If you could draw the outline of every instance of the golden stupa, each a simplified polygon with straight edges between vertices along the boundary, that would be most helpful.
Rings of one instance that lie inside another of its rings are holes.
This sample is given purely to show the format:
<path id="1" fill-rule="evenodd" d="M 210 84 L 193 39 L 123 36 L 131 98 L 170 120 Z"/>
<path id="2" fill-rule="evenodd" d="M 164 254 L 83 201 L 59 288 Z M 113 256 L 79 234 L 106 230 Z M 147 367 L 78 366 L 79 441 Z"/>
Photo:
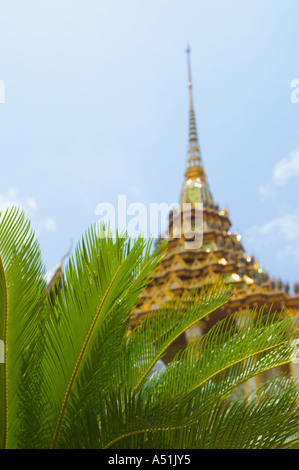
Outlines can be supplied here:
<path id="1" fill-rule="evenodd" d="M 196 249 L 189 249 L 184 232 L 182 236 L 177 237 L 177 229 L 181 229 L 182 221 L 181 211 L 174 212 L 169 218 L 168 243 L 167 252 L 149 286 L 143 294 L 137 306 L 132 322 L 132 327 L 146 316 L 153 313 L 168 301 L 195 288 L 200 288 L 209 283 L 216 281 L 219 276 L 234 284 L 234 295 L 228 303 L 213 313 L 204 321 L 200 322 L 179 339 L 167 355 L 166 360 L 170 360 L 179 349 L 185 347 L 189 341 L 198 337 L 205 333 L 218 321 L 235 312 L 245 312 L 265 305 L 266 312 L 269 308 L 273 311 L 285 308 L 288 312 L 298 315 L 299 311 L 299 291 L 297 283 L 294 287 L 295 294 L 291 296 L 289 285 L 272 280 L 269 275 L 265 272 L 254 257 L 246 255 L 243 248 L 241 235 L 230 231 L 231 224 L 227 210 L 219 207 L 213 200 L 204 169 L 198 140 L 193 102 L 190 60 L 190 48 L 187 48 L 188 63 L 190 107 L 189 116 L 189 145 L 187 159 L 187 166 L 180 201 L 181 206 L 185 203 L 191 204 L 191 218 L 194 229 L 196 225 L 196 214 L 198 202 L 202 204 L 202 222 L 200 228 L 202 235 L 202 244 Z M 290 370 L 294 365 L 285 366 Z"/>

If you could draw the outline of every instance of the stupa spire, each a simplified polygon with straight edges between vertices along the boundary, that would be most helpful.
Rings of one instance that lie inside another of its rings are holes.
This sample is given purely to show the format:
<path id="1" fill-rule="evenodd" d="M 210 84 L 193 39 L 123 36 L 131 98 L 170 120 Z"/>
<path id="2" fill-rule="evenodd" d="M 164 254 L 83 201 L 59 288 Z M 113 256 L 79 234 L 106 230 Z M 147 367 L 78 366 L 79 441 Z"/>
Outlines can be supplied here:
<path id="1" fill-rule="evenodd" d="M 190 110 L 194 109 L 193 108 L 193 104 L 192 87 L 191 69 L 191 66 L 190 55 L 191 49 L 189 45 L 187 45 L 186 49 L 188 65 L 188 79 L 189 79 L 188 83 L 190 98 Z"/>
<path id="2" fill-rule="evenodd" d="M 185 174 L 185 182 L 182 193 L 181 202 L 202 202 L 206 205 L 212 203 L 212 197 L 206 181 L 206 176 L 203 167 L 197 132 L 193 100 L 193 87 L 191 75 L 191 64 L 190 55 L 191 49 L 189 44 L 186 49 L 187 56 L 188 74 L 189 102 L 190 107 L 189 112 L 189 139 L 187 159 L 187 166 Z"/>
<path id="3" fill-rule="evenodd" d="M 202 167 L 202 162 L 199 145 L 196 126 L 195 115 L 193 105 L 193 98 L 192 87 L 193 89 L 191 74 L 191 67 L 190 54 L 191 50 L 189 44 L 186 49 L 188 66 L 188 83 L 190 104 L 189 117 L 189 147 L 188 152 L 187 167 L 191 167 L 198 166 Z"/>

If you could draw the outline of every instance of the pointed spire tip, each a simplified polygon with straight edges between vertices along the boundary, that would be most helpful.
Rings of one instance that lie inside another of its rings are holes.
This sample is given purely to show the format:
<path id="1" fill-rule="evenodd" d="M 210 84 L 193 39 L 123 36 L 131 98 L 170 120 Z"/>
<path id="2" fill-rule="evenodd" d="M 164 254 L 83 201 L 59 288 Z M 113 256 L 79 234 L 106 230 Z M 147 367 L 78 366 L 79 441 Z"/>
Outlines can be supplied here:
<path id="1" fill-rule="evenodd" d="M 191 110 L 193 109 L 193 105 L 192 88 L 191 70 L 190 53 L 191 49 L 188 43 L 186 50 L 188 59 L 187 58 L 188 64 L 188 85 L 190 93 L 190 108 Z"/>

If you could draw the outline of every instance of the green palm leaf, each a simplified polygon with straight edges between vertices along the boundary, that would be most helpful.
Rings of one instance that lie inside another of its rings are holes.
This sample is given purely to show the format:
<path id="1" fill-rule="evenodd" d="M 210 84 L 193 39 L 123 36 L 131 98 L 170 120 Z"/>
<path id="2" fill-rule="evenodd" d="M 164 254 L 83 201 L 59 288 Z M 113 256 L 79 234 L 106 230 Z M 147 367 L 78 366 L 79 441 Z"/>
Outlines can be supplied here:
<path id="1" fill-rule="evenodd" d="M 23 351 L 33 341 L 36 334 L 39 314 L 39 308 L 45 293 L 45 283 L 43 279 L 44 272 L 38 244 L 30 227 L 30 223 L 25 220 L 24 214 L 17 209 L 11 209 L 0 215 L 0 336 L 5 346 L 5 363 L 0 365 L 0 447 L 15 447 L 19 421 L 18 416 L 20 401 L 19 396 L 16 392 L 22 379 L 21 369 Z"/>
<path id="2" fill-rule="evenodd" d="M 208 285 L 200 292 L 196 290 L 189 292 L 182 297 L 171 301 L 153 315 L 149 315 L 140 325 L 136 327 L 130 336 L 124 356 L 127 360 L 123 367 L 127 382 L 137 391 L 145 381 L 147 376 L 155 364 L 165 353 L 168 347 L 182 334 L 189 328 L 221 306 L 230 298 L 232 290 L 230 285 L 226 285 L 220 278 L 214 285 Z M 135 361 L 129 361 L 132 356 Z"/>
<path id="3" fill-rule="evenodd" d="M 231 294 L 231 286 L 222 281 L 174 300 L 130 330 L 130 319 L 140 295 L 148 284 L 164 253 L 164 244 L 151 253 L 151 244 L 140 237 L 133 242 L 125 235 L 112 238 L 104 230 L 93 227 L 85 234 L 63 272 L 63 290 L 54 285 L 51 295 L 47 296 L 39 248 L 29 224 L 20 211 L 13 209 L 0 216 L 0 338 L 5 342 L 5 363 L 0 365 L 0 446 L 10 448 L 270 448 L 298 447 L 298 383 L 290 379 L 274 380 L 243 400 L 233 399 L 235 388 L 258 374 L 299 359 L 299 331 L 295 319 L 283 312 L 246 311 L 247 320 L 239 322 L 239 315 L 233 315 L 218 323 L 205 335 L 187 346 L 162 370 L 154 373 L 154 367 L 177 338 L 228 300 Z"/>
<path id="4" fill-rule="evenodd" d="M 262 308 L 253 324 L 250 320 L 241 331 L 237 326 L 234 316 L 215 325 L 207 335 L 189 345 L 184 352 L 178 354 L 164 372 L 148 380 L 140 394 L 132 392 L 132 401 L 139 406 L 143 395 L 143 407 L 142 420 L 136 420 L 137 410 L 133 413 L 127 412 L 127 403 L 124 403 L 124 409 L 119 414 L 119 420 L 116 415 L 107 417 L 107 422 L 115 422 L 115 427 L 110 427 L 110 442 L 106 443 L 106 447 L 113 446 L 137 434 L 149 435 L 169 431 L 182 430 L 193 425 L 210 413 L 217 402 L 218 412 L 222 405 L 235 388 L 257 374 L 298 359 L 299 353 L 298 329 L 295 328 L 293 318 L 287 317 L 282 313 L 269 313 L 266 317 Z M 109 435 L 107 427 L 105 438 Z"/>
<path id="5" fill-rule="evenodd" d="M 46 419 L 47 427 L 43 428 L 42 437 L 43 445 L 55 447 L 59 445 L 60 434 L 65 434 L 76 408 L 76 402 L 79 398 L 78 393 L 82 391 L 82 381 L 86 382 L 87 378 L 91 381 L 96 372 L 99 378 L 98 385 L 103 389 L 103 379 L 97 370 L 102 359 L 99 355 L 99 343 L 105 346 L 105 338 L 108 333 L 106 326 L 110 323 L 114 332 L 118 330 L 118 334 L 124 336 L 126 330 L 121 326 L 130 315 L 137 302 L 139 294 L 149 281 L 149 277 L 162 255 L 163 246 L 159 248 L 154 257 L 149 257 L 149 248 L 143 239 L 139 238 L 132 247 L 128 240 L 117 236 L 115 241 L 108 237 L 98 237 L 95 229 L 90 229 L 87 235 L 77 247 L 75 258 L 71 258 L 66 268 L 64 279 L 64 293 L 60 292 L 53 304 L 49 298 L 45 303 L 44 310 L 48 311 L 46 315 L 49 319 L 45 327 L 45 350 L 43 364 L 46 395 L 45 400 Z M 111 377 L 117 368 L 117 361 L 110 364 Z M 104 353 L 108 358 L 108 351 Z"/>

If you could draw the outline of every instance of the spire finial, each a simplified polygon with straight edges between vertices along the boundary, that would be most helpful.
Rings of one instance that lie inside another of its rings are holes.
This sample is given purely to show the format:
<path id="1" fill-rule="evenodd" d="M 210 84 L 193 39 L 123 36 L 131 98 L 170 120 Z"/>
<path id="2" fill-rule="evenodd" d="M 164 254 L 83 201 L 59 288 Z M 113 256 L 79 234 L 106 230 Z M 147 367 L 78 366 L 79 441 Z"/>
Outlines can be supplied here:
<path id="1" fill-rule="evenodd" d="M 191 49 L 189 45 L 190 44 L 187 44 L 186 51 L 187 55 L 188 67 L 188 85 L 190 93 L 190 108 L 192 111 L 193 107 L 193 104 L 192 89 L 191 69 L 191 65 L 190 56 Z"/>
<path id="2" fill-rule="evenodd" d="M 202 202 L 207 207 L 213 206 L 213 201 L 206 178 L 202 163 L 201 154 L 197 134 L 195 115 L 193 104 L 192 87 L 191 70 L 190 53 L 191 49 L 188 44 L 185 50 L 187 54 L 188 72 L 188 85 L 190 96 L 189 125 L 189 144 L 187 160 L 187 168 L 185 174 L 185 181 L 181 195 L 181 203 L 188 202 Z"/>

